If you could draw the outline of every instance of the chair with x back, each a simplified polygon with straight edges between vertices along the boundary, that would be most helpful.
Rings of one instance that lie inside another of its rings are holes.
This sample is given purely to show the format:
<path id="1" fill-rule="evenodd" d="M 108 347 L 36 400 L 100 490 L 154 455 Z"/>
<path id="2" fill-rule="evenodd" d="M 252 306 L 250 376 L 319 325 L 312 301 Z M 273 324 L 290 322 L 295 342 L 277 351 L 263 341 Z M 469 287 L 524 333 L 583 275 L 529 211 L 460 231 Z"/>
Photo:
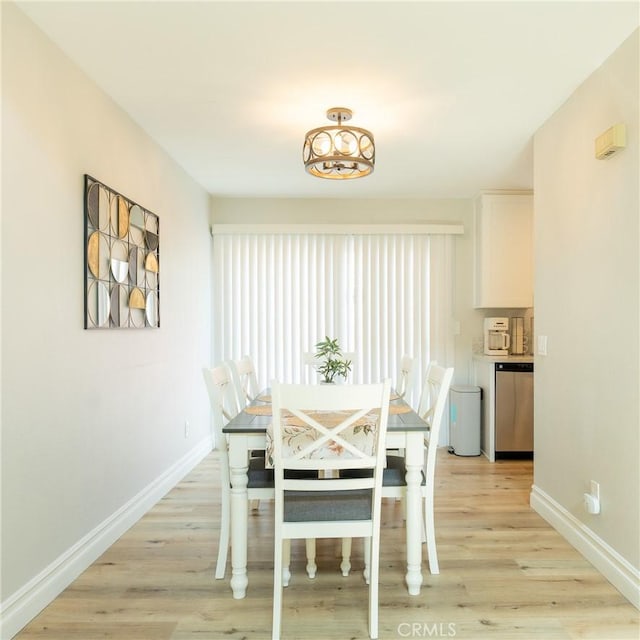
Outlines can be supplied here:
<path id="1" fill-rule="evenodd" d="M 272 382 L 273 422 L 267 452 L 273 459 L 275 487 L 274 588 L 272 637 L 280 638 L 283 592 L 283 572 L 286 555 L 285 544 L 292 539 L 361 537 L 365 539 L 365 564 L 369 585 L 369 633 L 371 638 L 378 638 L 378 595 L 379 549 L 382 475 L 385 462 L 385 445 L 390 387 L 390 381 L 373 385 L 293 385 Z M 364 471 L 363 477 L 343 478 L 339 473 L 349 469 Z M 291 472 L 312 471 L 317 477 L 304 479 L 291 477 Z"/>
<path id="2" fill-rule="evenodd" d="M 230 474 L 226 434 L 222 432 L 223 427 L 238 411 L 235 391 L 228 368 L 224 364 L 210 369 L 206 368 L 202 370 L 209 397 L 212 415 L 215 445 L 220 455 L 221 485 L 221 510 L 219 543 L 215 577 L 220 580 L 224 577 L 229 546 L 230 524 Z M 250 500 L 273 498 L 273 470 L 265 468 L 265 457 L 252 457 L 249 462 L 247 493 Z"/>
<path id="3" fill-rule="evenodd" d="M 260 390 L 258 386 L 256 370 L 253 360 L 250 356 L 246 355 L 240 359 L 227 361 L 226 364 L 229 368 L 232 378 L 239 409 L 242 409 L 249 405 L 259 394 Z M 264 457 L 264 450 L 255 450 L 251 452 L 251 456 Z M 258 509 L 258 501 L 252 501 L 252 509 Z"/>
<path id="4" fill-rule="evenodd" d="M 229 361 L 229 365 L 231 372 L 240 408 L 243 408 L 252 402 L 258 395 L 260 391 L 258 386 L 256 370 L 254 363 L 250 356 L 246 355 L 239 359 Z"/>
<path id="5" fill-rule="evenodd" d="M 418 414 L 430 427 L 425 439 L 425 454 L 421 489 L 423 500 L 424 525 L 430 572 L 435 575 L 439 573 L 435 536 L 434 505 L 434 493 L 436 458 L 441 426 L 450 386 L 454 372 L 453 368 L 442 368 L 432 361 L 428 366 L 425 376 L 419 404 Z M 383 497 L 404 497 L 406 490 L 406 470 L 403 458 L 389 455 L 383 481 Z"/>
<path id="6" fill-rule="evenodd" d="M 396 390 L 397 395 L 401 398 L 405 398 L 407 391 L 410 395 L 413 382 L 414 362 L 414 358 L 408 355 L 403 355 L 400 361 Z"/>
<path id="7" fill-rule="evenodd" d="M 392 394 L 392 399 L 401 398 L 405 399 L 409 405 L 410 403 L 412 393 L 414 366 L 414 358 L 408 355 L 403 355 L 400 361 L 395 391 L 395 395 Z M 397 455 L 404 456 L 404 451 L 397 449 L 393 451 Z"/>
<path id="8" fill-rule="evenodd" d="M 439 573 L 435 536 L 434 500 L 435 469 L 437 460 L 436 456 L 441 425 L 454 369 L 439 367 L 434 361 L 428 366 L 421 395 L 418 413 L 430 427 L 425 439 L 425 448 L 421 487 L 423 502 L 424 534 L 426 542 L 430 571 L 434 575 Z M 388 451 L 383 477 L 382 498 L 405 498 L 406 490 L 406 469 L 404 457 Z M 343 573 L 347 576 L 350 566 L 350 543 L 346 539 L 343 543 Z M 351 477 L 362 475 L 362 471 L 350 470 L 342 473 Z"/>

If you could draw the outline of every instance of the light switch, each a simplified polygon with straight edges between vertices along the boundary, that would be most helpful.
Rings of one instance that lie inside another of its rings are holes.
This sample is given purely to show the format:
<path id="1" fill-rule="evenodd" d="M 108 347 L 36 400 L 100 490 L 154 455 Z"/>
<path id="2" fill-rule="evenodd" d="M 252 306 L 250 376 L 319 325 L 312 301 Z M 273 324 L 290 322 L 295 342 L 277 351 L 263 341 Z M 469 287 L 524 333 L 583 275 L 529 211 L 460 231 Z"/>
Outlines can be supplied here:
<path id="1" fill-rule="evenodd" d="M 547 355 L 547 336 L 539 335 L 537 338 L 537 347 L 538 355 L 545 356 Z"/>

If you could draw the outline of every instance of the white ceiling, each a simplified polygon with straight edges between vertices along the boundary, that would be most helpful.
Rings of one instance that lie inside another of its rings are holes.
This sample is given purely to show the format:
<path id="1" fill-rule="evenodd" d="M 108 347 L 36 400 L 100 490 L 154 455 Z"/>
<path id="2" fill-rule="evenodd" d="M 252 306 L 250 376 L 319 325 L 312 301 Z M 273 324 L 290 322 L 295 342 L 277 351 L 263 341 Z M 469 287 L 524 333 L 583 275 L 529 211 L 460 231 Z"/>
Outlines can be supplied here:
<path id="1" fill-rule="evenodd" d="M 639 2 L 563 2 L 398 2 L 329 2 L 163 1 L 113 2 L 18 2 L 19 6 L 204 188 L 214 195 L 234 197 L 412 197 L 439 198 L 472 197 L 482 188 L 532 188 L 532 135 L 638 25 Z M 376 171 L 361 180 L 322 180 L 306 174 L 301 159 L 304 132 L 326 123 L 325 111 L 335 105 L 353 109 L 352 124 L 372 130 L 376 141 Z M 603 130 L 614 123 L 602 122 Z"/>

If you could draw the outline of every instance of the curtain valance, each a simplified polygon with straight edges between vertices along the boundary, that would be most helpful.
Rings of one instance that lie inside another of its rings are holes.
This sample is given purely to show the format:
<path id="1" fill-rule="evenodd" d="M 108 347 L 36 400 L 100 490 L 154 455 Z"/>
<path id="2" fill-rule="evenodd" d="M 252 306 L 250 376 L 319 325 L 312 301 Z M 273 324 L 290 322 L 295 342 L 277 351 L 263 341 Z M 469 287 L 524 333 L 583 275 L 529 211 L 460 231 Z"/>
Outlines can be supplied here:
<path id="1" fill-rule="evenodd" d="M 464 225 L 460 223 L 391 224 L 276 224 L 215 224 L 211 226 L 211 235 L 248 234 L 293 234 L 338 235 L 459 235 L 464 234 Z"/>

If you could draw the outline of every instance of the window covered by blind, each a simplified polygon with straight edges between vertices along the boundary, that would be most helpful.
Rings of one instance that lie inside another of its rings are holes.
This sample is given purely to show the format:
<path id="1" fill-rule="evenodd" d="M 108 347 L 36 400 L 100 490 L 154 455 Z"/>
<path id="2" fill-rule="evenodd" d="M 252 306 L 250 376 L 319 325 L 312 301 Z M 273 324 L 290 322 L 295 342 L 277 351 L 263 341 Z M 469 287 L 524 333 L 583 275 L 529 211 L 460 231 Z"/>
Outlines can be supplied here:
<path id="1" fill-rule="evenodd" d="M 250 355 L 256 364 L 260 385 L 266 387 L 273 378 L 289 382 L 316 382 L 318 378 L 314 370 L 304 363 L 304 353 L 313 351 L 315 343 L 327 336 L 338 339 L 343 350 L 355 354 L 350 382 L 374 382 L 389 376 L 396 380 L 399 361 L 404 353 L 417 359 L 413 395 L 415 406 L 424 371 L 431 358 L 445 365 L 453 356 L 450 332 L 453 239 L 446 235 L 374 234 L 234 234 L 216 235 L 214 240 L 213 345 L 215 362 Z"/>

